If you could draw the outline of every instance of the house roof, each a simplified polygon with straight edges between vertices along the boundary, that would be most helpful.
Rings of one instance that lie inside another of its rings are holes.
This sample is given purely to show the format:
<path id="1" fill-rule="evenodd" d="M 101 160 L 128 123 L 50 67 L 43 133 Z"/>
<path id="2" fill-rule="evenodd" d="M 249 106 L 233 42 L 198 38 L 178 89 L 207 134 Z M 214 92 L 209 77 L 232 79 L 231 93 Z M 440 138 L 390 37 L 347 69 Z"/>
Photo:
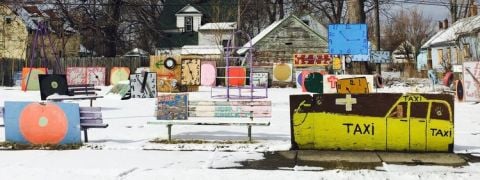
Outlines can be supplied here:
<path id="1" fill-rule="evenodd" d="M 183 46 L 181 50 L 181 54 L 198 55 L 218 55 L 222 54 L 223 48 L 222 46 L 218 46 L 214 45 L 208 46 L 202 45 L 204 46 L 190 45 L 185 45 L 187 46 Z"/>
<path id="2" fill-rule="evenodd" d="M 427 42 L 423 44 L 421 48 L 426 48 L 434 46 L 438 46 L 452 43 L 453 42 L 458 38 L 460 34 L 463 34 L 474 31 L 476 29 L 480 28 L 480 15 L 476 15 L 478 16 L 474 16 L 466 18 L 461 19 L 452 24 L 449 28 L 441 30 L 438 32 L 433 36 Z"/>
<path id="3" fill-rule="evenodd" d="M 203 25 L 198 29 L 200 30 L 235 30 L 237 28 L 236 23 L 237 22 L 220 22 L 218 23 L 207 23 Z"/>
<path id="4" fill-rule="evenodd" d="M 202 14 L 202 12 L 197 9 L 193 6 L 189 4 L 186 5 L 186 6 L 179 10 L 176 14 Z"/>
<path id="5" fill-rule="evenodd" d="M 248 42 L 244 44 L 245 45 L 236 52 L 239 54 L 244 54 L 249 48 L 254 46 L 260 41 L 264 38 L 274 30 L 289 19 L 293 19 L 297 21 L 302 24 L 305 29 L 315 34 L 319 37 L 325 40 L 326 39 L 310 28 L 308 25 L 304 24 L 302 20 L 293 15 L 289 15 L 291 16 L 285 17 L 286 18 L 274 22 L 267 27 L 263 30 L 257 35 Z"/>

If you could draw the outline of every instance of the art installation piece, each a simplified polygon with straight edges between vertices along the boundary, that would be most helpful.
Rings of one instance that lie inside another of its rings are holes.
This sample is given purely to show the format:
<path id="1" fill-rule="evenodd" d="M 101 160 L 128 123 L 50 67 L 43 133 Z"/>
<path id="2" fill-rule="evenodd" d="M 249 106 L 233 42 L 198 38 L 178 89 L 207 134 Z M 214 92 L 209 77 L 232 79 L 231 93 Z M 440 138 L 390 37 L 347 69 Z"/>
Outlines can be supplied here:
<path id="1" fill-rule="evenodd" d="M 476 102 L 480 102 L 480 62 L 464 62 L 463 65 L 463 76 L 464 80 L 463 83 L 464 97 L 464 101 Z"/>
<path id="2" fill-rule="evenodd" d="M 131 70 L 127 67 L 114 67 L 111 69 L 110 78 L 110 85 L 114 85 L 118 83 L 120 81 L 124 81 L 129 79 L 130 71 Z"/>
<path id="3" fill-rule="evenodd" d="M 455 94 L 457 98 L 459 101 L 463 101 L 464 99 L 464 89 L 463 84 L 461 80 L 456 80 L 455 87 L 456 87 L 455 90 Z"/>
<path id="4" fill-rule="evenodd" d="M 150 68 L 148 67 L 139 67 L 135 70 L 135 74 L 142 74 L 146 72 L 150 72 Z"/>
<path id="5" fill-rule="evenodd" d="M 368 42 L 368 46 L 367 53 L 365 54 L 361 54 L 349 55 L 351 61 L 356 62 L 370 62 L 371 60 L 370 61 L 371 55 L 371 44 L 372 43 Z"/>
<path id="6" fill-rule="evenodd" d="M 70 85 L 95 84 L 93 85 L 97 86 L 105 86 L 106 68 L 104 67 L 67 67 L 66 72 L 67 83 Z"/>
<path id="7" fill-rule="evenodd" d="M 229 76 L 228 83 L 230 87 L 233 87 L 244 86 L 246 82 L 246 78 L 247 76 L 245 67 L 235 66 L 230 66 L 228 70 L 228 78 Z"/>
<path id="8" fill-rule="evenodd" d="M 342 61 L 340 57 L 334 57 L 333 60 L 332 69 L 335 70 L 341 70 L 342 68 Z"/>
<path id="9" fill-rule="evenodd" d="M 271 117 L 272 112 L 271 105 L 271 101 L 194 101 L 190 101 L 188 105 L 189 117 L 246 117 L 250 117 L 250 113 L 244 113 L 247 112 L 252 112 L 252 116 L 256 118 L 264 118 Z"/>
<path id="10" fill-rule="evenodd" d="M 275 63 L 273 67 L 273 81 L 288 82 L 292 81 L 292 72 L 293 68 L 292 64 L 282 63 Z"/>
<path id="11" fill-rule="evenodd" d="M 367 80 L 365 77 L 357 77 L 355 78 L 350 78 L 340 79 L 336 81 L 336 86 L 338 95 L 339 94 L 366 94 L 370 93 Z"/>
<path id="12" fill-rule="evenodd" d="M 391 55 L 390 51 L 373 51 L 372 49 L 371 54 L 371 62 L 374 63 L 379 63 L 384 64 L 393 62 L 392 61 Z M 383 76 L 383 73 L 382 74 Z"/>
<path id="13" fill-rule="evenodd" d="M 53 94 L 63 95 L 67 95 L 69 94 L 68 90 L 68 86 L 66 78 L 66 75 L 49 74 L 49 75 L 44 74 L 40 74 L 39 76 L 41 100 L 46 100 L 47 97 Z"/>
<path id="14" fill-rule="evenodd" d="M 321 66 L 326 66 L 330 64 L 331 64 L 331 57 L 329 54 L 325 54 L 319 53 L 321 54 L 317 54 L 311 53 L 313 54 L 294 54 L 293 61 L 294 66 L 297 67 L 302 67 Z"/>
<path id="15" fill-rule="evenodd" d="M 157 98 L 157 120 L 187 120 L 188 118 L 188 94 L 184 93 L 178 93 L 174 94 L 160 94 Z"/>
<path id="16" fill-rule="evenodd" d="M 157 72 L 157 92 L 179 92 L 179 88 L 181 76 L 181 70 L 180 66 L 181 58 L 180 56 L 173 56 L 175 57 L 167 56 L 150 56 L 150 68 L 151 72 Z"/>
<path id="17" fill-rule="evenodd" d="M 39 81 L 38 75 L 41 74 L 47 74 L 47 69 L 45 68 L 23 68 L 22 71 L 22 83 L 21 87 L 22 91 L 31 90 L 40 90 Z"/>
<path id="18" fill-rule="evenodd" d="M 302 71 L 296 71 L 295 74 L 296 82 L 296 86 L 297 88 L 301 88 L 303 87 L 303 83 L 304 77 L 302 75 Z"/>
<path id="19" fill-rule="evenodd" d="M 200 74 L 201 80 L 201 85 L 204 86 L 215 86 L 216 84 L 216 79 L 217 75 L 216 68 L 216 62 L 214 61 L 202 61 L 201 64 L 201 76 Z"/>
<path id="20" fill-rule="evenodd" d="M 86 68 L 87 76 L 87 84 L 94 84 L 94 86 L 105 86 L 106 72 L 106 68 L 104 67 L 88 67 Z"/>
<path id="21" fill-rule="evenodd" d="M 353 78 L 362 77 L 366 78 L 366 80 L 368 84 L 368 92 L 374 92 L 374 83 L 375 83 L 373 75 L 337 75 L 325 74 L 323 77 L 323 92 L 324 94 L 328 94 L 337 93 L 337 81 L 343 79 Z M 348 87 L 349 89 L 351 85 L 348 85 L 343 87 L 346 89 Z"/>
<path id="22" fill-rule="evenodd" d="M 302 72 L 302 75 L 304 75 L 305 79 L 304 79 L 302 91 L 304 92 L 319 93 L 323 93 L 323 75 L 319 72 L 308 72 L 308 71 L 306 72 Z M 307 74 L 308 73 L 308 76 Z"/>
<path id="23" fill-rule="evenodd" d="M 182 59 L 181 70 L 181 84 L 184 85 L 193 86 L 197 86 L 201 85 L 200 77 L 200 73 L 201 63 L 200 59 Z"/>
<path id="24" fill-rule="evenodd" d="M 157 97 L 157 77 L 156 73 L 150 73 L 146 72 L 142 74 L 131 74 L 130 77 L 130 83 L 131 97 L 134 98 L 153 98 Z"/>
<path id="25" fill-rule="evenodd" d="M 76 85 L 87 84 L 87 71 L 86 67 L 67 67 L 66 71 L 67 83 L 70 85 Z"/>
<path id="26" fill-rule="evenodd" d="M 440 94 L 395 94 L 380 93 L 376 94 L 330 94 L 296 95 L 290 95 L 290 104 L 292 147 L 296 149 L 346 150 L 404 151 L 427 152 L 452 152 L 454 136 L 454 105 L 452 95 Z"/>
<path id="27" fill-rule="evenodd" d="M 364 55 L 368 54 L 368 50 L 367 25 L 365 24 L 330 24 L 328 27 L 328 42 L 329 54 L 336 55 L 355 55 L 364 54 Z"/>
<path id="28" fill-rule="evenodd" d="M 4 117 L 5 127 L 5 133 L 6 141 L 15 143 L 26 144 L 76 144 L 81 143 L 80 128 L 80 114 L 78 104 L 70 103 L 45 103 L 45 104 L 34 102 L 11 102 L 7 101 L 5 104 L 5 113 Z"/>
<path id="29" fill-rule="evenodd" d="M 268 81 L 269 73 L 267 72 L 256 72 L 252 73 L 252 82 L 255 87 L 268 87 Z"/>

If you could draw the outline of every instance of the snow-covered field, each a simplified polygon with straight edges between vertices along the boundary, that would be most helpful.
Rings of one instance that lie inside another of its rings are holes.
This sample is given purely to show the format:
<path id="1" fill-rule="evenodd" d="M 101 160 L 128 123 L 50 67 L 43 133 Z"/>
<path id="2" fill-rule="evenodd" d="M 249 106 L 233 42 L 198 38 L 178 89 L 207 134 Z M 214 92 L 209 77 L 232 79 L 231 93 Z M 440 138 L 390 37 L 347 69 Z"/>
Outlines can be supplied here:
<path id="1" fill-rule="evenodd" d="M 256 178 L 267 179 L 379 179 L 480 179 L 480 163 L 475 163 L 462 167 L 428 166 L 409 166 L 385 164 L 375 170 L 364 170 L 350 171 L 336 170 L 314 171 L 320 168 L 306 167 L 274 171 L 233 169 L 240 166 L 239 161 L 264 159 L 262 152 L 290 150 L 289 94 L 299 94 L 301 90 L 292 88 L 278 89 L 269 89 L 269 98 L 273 103 L 273 116 L 270 120 L 272 125 L 265 127 L 253 127 L 253 139 L 257 142 L 252 144 L 217 144 L 213 143 L 197 144 L 160 144 L 148 142 L 156 138 L 167 139 L 167 127 L 158 125 L 147 125 L 147 121 L 154 119 L 155 99 L 132 99 L 123 101 L 116 95 L 107 95 L 103 98 L 94 101 L 94 106 L 102 107 L 104 121 L 110 125 L 105 129 L 89 129 L 89 142 L 79 150 L 51 151 L 34 150 L 14 151 L 0 150 L 0 180 L 7 179 L 191 179 L 252 179 Z M 479 112 L 480 104 L 476 105 L 468 102 L 455 102 L 455 153 L 463 153 L 480 154 L 480 117 Z M 173 126 L 173 138 L 183 139 L 210 140 L 247 140 L 247 127 L 225 126 Z M 0 87 L 0 107 L 7 101 L 40 101 L 40 95 L 39 91 L 23 92 L 15 87 Z M 394 86 L 390 88 L 380 89 L 377 92 L 430 92 L 433 88 L 426 86 Z M 190 99 L 196 100 L 205 99 L 210 99 L 210 88 L 202 87 L 199 92 L 190 93 Z M 4 128 L 0 128 L 0 142 L 5 140 Z M 89 101 L 77 101 L 83 106 L 88 106 Z M 108 92 L 109 87 L 103 87 L 101 94 Z"/>

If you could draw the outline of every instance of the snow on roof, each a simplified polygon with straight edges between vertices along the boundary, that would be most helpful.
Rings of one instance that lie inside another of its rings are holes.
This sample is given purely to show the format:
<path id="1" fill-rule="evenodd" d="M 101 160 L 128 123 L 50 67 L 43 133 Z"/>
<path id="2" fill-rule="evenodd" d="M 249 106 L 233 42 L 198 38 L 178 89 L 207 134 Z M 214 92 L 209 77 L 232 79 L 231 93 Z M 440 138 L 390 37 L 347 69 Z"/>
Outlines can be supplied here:
<path id="1" fill-rule="evenodd" d="M 217 23 L 207 23 L 203 25 L 198 29 L 202 30 L 232 30 L 236 29 L 236 22 L 221 22 Z"/>
<path id="2" fill-rule="evenodd" d="M 422 44 L 422 48 L 427 48 L 434 45 L 444 43 L 452 42 L 456 40 L 458 38 L 459 34 L 467 33 L 472 31 L 478 28 L 480 28 L 480 15 L 475 16 L 461 19 L 452 24 L 449 28 L 440 31 L 431 38 L 423 45 Z"/>
<path id="3" fill-rule="evenodd" d="M 176 14 L 201 14 L 201 12 L 193 6 L 189 4 L 187 5 L 178 11 Z"/>
<path id="4" fill-rule="evenodd" d="M 183 46 L 181 50 L 181 54 L 198 55 L 218 55 L 222 54 L 223 48 L 222 46 L 218 46 L 212 45 L 214 46 L 196 45 L 185 45 L 187 46 Z"/>
<path id="5" fill-rule="evenodd" d="M 266 28 L 263 30 L 250 41 L 245 44 L 242 48 L 237 51 L 238 54 L 242 54 L 246 52 L 248 49 L 249 48 L 255 45 L 255 44 L 266 36 L 278 26 L 288 18 L 283 18 L 285 19 L 278 20 L 274 22 Z"/>

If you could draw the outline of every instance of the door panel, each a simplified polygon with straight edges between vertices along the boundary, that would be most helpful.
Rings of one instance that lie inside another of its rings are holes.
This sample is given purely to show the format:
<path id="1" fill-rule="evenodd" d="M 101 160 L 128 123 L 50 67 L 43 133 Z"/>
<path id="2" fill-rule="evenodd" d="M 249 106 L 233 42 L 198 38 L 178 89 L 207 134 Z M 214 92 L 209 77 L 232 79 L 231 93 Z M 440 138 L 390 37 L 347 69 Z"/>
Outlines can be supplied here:
<path id="1" fill-rule="evenodd" d="M 410 151 L 425 151 L 426 149 L 426 133 L 428 109 L 428 103 L 426 102 L 412 102 L 410 105 Z"/>
<path id="2" fill-rule="evenodd" d="M 451 111 L 446 104 L 442 103 L 433 102 L 430 109 L 430 117 L 427 129 L 427 151 L 445 151 L 449 150 L 449 145 L 453 144 L 453 135 L 454 135 L 453 131 L 454 127 L 453 128 L 453 123 L 450 119 L 452 114 Z"/>
<path id="3" fill-rule="evenodd" d="M 387 150 L 394 151 L 409 151 L 409 121 L 407 117 L 407 103 L 401 102 L 390 112 L 387 118 Z"/>

